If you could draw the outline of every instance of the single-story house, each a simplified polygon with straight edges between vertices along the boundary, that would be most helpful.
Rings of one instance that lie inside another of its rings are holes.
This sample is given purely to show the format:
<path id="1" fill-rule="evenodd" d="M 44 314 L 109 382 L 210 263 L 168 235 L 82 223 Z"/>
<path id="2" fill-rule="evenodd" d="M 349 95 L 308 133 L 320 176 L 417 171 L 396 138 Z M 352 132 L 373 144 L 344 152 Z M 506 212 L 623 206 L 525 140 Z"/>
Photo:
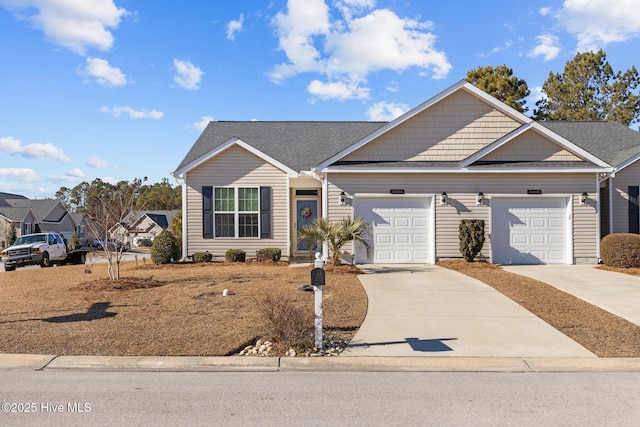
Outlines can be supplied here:
<path id="1" fill-rule="evenodd" d="M 461 219 L 484 219 L 486 227 L 486 240 L 482 254 L 496 264 L 551 264 L 596 263 L 599 259 L 599 243 L 602 236 L 614 232 L 639 232 L 638 190 L 640 181 L 640 133 L 614 122 L 536 122 L 465 81 L 461 81 L 390 122 L 210 122 L 172 175 L 183 185 L 183 256 L 204 250 L 219 256 L 232 247 L 250 252 L 267 247 L 280 247 L 284 258 L 308 255 L 308 248 L 301 246 L 296 232 L 319 215 L 336 221 L 348 215 L 361 216 L 372 225 L 370 239 L 373 249 L 369 254 L 360 247 L 346 247 L 358 263 L 436 263 L 439 259 L 460 258 L 458 228 Z"/>
<path id="2" fill-rule="evenodd" d="M 153 241 L 154 238 L 164 230 L 169 228 L 174 217 L 180 211 L 174 210 L 163 210 L 159 211 L 133 211 L 126 215 L 122 222 L 113 226 L 109 231 L 111 238 L 124 243 L 128 243 L 133 246 L 137 246 L 140 239 L 147 239 Z"/>
<path id="3" fill-rule="evenodd" d="M 6 230 L 13 225 L 16 229 L 17 236 L 34 233 L 37 225 L 42 232 L 58 232 L 68 240 L 76 229 L 76 221 L 67 210 L 64 206 L 62 202 L 56 199 L 41 199 L 33 200 L 20 195 L 5 193 L 0 193 L 0 230 Z M 2 233 L 3 238 L 6 235 Z"/>

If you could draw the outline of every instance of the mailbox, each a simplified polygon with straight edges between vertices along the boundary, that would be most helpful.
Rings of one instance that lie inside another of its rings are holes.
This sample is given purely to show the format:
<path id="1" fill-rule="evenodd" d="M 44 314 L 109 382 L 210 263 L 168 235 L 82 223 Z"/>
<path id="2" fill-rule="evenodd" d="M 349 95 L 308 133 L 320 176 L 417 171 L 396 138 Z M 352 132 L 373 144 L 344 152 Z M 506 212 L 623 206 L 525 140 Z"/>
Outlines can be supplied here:
<path id="1" fill-rule="evenodd" d="M 321 268 L 315 268 L 311 270 L 311 285 L 316 286 L 321 286 L 325 285 L 325 271 Z"/>

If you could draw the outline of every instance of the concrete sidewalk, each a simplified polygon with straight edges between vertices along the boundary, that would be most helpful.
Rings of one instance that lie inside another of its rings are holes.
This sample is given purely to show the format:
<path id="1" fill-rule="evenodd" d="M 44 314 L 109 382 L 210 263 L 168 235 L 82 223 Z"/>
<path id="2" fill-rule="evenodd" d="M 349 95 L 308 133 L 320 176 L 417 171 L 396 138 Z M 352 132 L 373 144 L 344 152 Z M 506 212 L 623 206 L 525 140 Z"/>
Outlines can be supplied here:
<path id="1" fill-rule="evenodd" d="M 640 326 L 640 277 L 598 269 L 596 265 L 536 265 L 534 266 L 503 266 L 503 270 L 535 279 L 553 286 L 563 291 Z"/>
<path id="2" fill-rule="evenodd" d="M 362 326 L 341 357 L 358 356 L 478 357 L 523 358 L 527 357 L 558 358 L 595 358 L 595 355 L 499 292 L 479 281 L 456 272 L 432 265 L 408 265 L 380 266 L 366 265 L 363 269 L 377 274 L 359 275 L 369 299 L 368 313 Z"/>

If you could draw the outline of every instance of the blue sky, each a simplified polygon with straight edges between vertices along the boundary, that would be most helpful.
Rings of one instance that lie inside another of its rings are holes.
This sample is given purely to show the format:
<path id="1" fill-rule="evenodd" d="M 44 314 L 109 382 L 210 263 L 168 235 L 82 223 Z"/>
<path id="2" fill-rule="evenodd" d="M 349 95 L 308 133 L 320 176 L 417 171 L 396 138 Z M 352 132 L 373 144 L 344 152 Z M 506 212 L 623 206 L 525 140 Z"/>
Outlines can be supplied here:
<path id="1" fill-rule="evenodd" d="M 540 87 L 550 72 L 560 72 L 577 51 L 604 49 L 614 70 L 625 70 L 635 64 L 640 52 L 640 3 L 636 0 L 463 1 L 397 0 L 258 0 L 233 2 L 201 0 L 178 2 L 126 0 L 0 0 L 0 191 L 21 194 L 31 198 L 53 197 L 57 189 L 97 178 L 114 182 L 147 176 L 150 184 L 169 177 L 175 169 L 209 120 L 390 120 L 464 78 L 467 71 L 480 66 L 505 64 L 528 83 L 533 93 L 527 104 L 532 112 Z"/>

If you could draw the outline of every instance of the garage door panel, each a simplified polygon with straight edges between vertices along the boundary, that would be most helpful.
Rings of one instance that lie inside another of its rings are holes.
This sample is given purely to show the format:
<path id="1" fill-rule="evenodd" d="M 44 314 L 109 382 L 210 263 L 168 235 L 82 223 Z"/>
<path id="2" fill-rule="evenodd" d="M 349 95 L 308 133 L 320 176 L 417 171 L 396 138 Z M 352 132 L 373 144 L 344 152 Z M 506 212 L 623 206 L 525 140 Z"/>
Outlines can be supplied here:
<path id="1" fill-rule="evenodd" d="M 430 200 L 423 198 L 357 198 L 356 203 L 356 216 L 362 216 L 364 220 L 372 224 L 372 229 L 368 240 L 372 246 L 372 256 L 368 257 L 363 247 L 357 247 L 357 258 L 359 262 L 363 262 L 386 263 L 411 263 L 415 262 L 424 263 L 428 262 L 429 258 L 428 242 L 430 233 L 429 226 L 429 220 Z"/>
<path id="2" fill-rule="evenodd" d="M 537 198 L 532 200 L 514 199 L 493 199 L 492 204 L 492 256 L 494 262 L 504 264 L 529 264 L 552 263 L 565 263 L 567 259 L 567 228 L 570 223 L 567 219 L 566 199 L 560 198 Z"/>

